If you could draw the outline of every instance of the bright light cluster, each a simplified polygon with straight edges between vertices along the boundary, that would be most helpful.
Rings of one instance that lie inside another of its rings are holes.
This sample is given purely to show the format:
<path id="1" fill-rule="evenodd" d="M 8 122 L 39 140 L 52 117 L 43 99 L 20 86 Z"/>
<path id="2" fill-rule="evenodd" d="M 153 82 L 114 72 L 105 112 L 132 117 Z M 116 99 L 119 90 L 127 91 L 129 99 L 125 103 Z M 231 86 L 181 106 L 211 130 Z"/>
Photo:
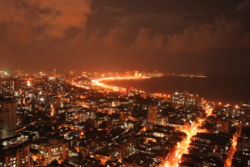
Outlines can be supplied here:
<path id="1" fill-rule="evenodd" d="M 183 126 L 178 129 L 186 134 L 186 136 L 181 142 L 177 143 L 177 145 L 174 149 L 166 158 L 166 160 L 158 167 L 179 167 L 179 165 L 181 162 L 182 157 L 184 154 L 188 154 L 188 150 L 190 145 L 192 141 L 192 138 L 198 134 L 198 133 L 203 131 L 204 130 L 200 128 L 203 123 L 206 119 L 207 118 L 200 118 L 195 122 L 194 122 L 189 126 Z M 211 115 L 213 111 L 213 108 L 212 108 L 204 102 L 203 103 L 204 108 L 207 117 Z"/>
<path id="2" fill-rule="evenodd" d="M 115 77 L 109 77 L 94 79 L 92 80 L 92 84 L 95 86 L 101 87 L 108 90 L 115 91 L 115 92 L 122 91 L 122 92 L 127 90 L 126 88 L 115 86 L 104 84 L 103 81 L 108 81 L 125 80 L 138 80 L 145 79 L 149 79 L 152 77 L 144 76 L 119 76 Z"/>

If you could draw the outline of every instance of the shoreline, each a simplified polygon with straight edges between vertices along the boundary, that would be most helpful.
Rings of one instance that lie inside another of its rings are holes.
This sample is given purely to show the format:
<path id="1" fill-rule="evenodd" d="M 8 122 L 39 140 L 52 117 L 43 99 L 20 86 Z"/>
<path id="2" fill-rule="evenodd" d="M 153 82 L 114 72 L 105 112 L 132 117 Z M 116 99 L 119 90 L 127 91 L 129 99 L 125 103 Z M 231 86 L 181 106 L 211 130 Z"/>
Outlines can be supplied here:
<path id="1" fill-rule="evenodd" d="M 193 94 L 197 94 L 206 99 L 210 101 L 214 101 L 219 103 L 236 105 L 241 104 L 244 102 L 250 101 L 250 98 L 247 92 L 242 88 L 240 84 L 236 86 L 234 82 L 231 86 L 230 81 L 234 79 L 223 80 L 225 78 L 215 78 L 211 77 L 201 78 L 192 78 L 173 76 L 167 76 L 169 77 L 163 76 L 165 77 L 159 77 L 155 78 L 153 77 L 146 80 L 102 80 L 102 83 L 109 85 L 113 85 L 119 87 L 123 87 L 129 90 L 129 89 L 133 88 L 145 91 L 151 93 L 160 93 L 167 94 L 177 92 L 188 92 Z M 229 82 L 229 84 L 224 86 L 224 82 Z"/>

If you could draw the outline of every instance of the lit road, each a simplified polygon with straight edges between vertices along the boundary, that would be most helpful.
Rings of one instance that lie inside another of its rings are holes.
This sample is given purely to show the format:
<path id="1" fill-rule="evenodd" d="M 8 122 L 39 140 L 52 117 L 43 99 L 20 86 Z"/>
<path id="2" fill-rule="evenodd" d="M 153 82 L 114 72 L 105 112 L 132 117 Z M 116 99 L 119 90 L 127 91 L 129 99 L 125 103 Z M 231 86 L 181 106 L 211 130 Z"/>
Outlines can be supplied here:
<path id="1" fill-rule="evenodd" d="M 227 159 L 226 159 L 224 167 L 230 167 L 232 166 L 232 162 L 233 158 L 234 155 L 237 150 L 238 138 L 239 138 L 241 134 L 240 135 L 241 131 L 241 127 L 240 125 L 237 129 L 236 133 L 233 135 L 232 144 L 230 149 L 228 155 Z"/>
<path id="2" fill-rule="evenodd" d="M 196 136 L 199 132 L 203 132 L 204 131 L 201 127 L 203 123 L 206 119 L 207 117 L 211 115 L 213 111 L 213 108 L 205 104 L 204 102 L 203 106 L 205 107 L 203 107 L 206 113 L 206 118 L 202 118 L 198 118 L 197 121 L 193 122 L 191 125 L 178 128 L 177 129 L 185 133 L 186 135 L 186 136 L 182 141 L 177 143 L 177 144 L 171 153 L 168 154 L 165 160 L 159 167 L 179 167 L 179 165 L 181 162 L 182 157 L 184 154 L 188 154 L 188 150 L 190 145 L 192 141 L 192 137 Z"/>
<path id="3" fill-rule="evenodd" d="M 213 108 L 209 105 L 208 105 L 206 101 L 202 101 L 202 105 L 204 110 L 207 116 L 203 118 L 199 118 L 194 122 L 190 125 L 188 125 L 176 127 L 176 129 L 181 131 L 185 133 L 187 135 L 186 136 L 182 141 L 178 142 L 173 151 L 168 154 L 165 159 L 158 167 L 178 167 L 181 162 L 182 157 L 184 154 L 188 154 L 188 150 L 194 136 L 201 132 L 204 132 L 204 129 L 200 129 L 206 118 L 212 115 L 213 111 Z M 121 91 L 121 92 L 126 91 L 126 88 L 110 85 L 103 83 L 103 81 L 107 81 L 126 80 L 134 80 L 149 79 L 152 77 L 140 76 L 141 77 L 135 76 L 126 76 L 122 77 L 120 76 L 118 77 L 109 77 L 94 79 L 92 81 L 92 85 L 116 92 Z"/>
<path id="4" fill-rule="evenodd" d="M 152 77 L 144 76 L 119 76 L 117 77 L 107 77 L 95 79 L 92 80 L 92 84 L 95 86 L 96 86 L 109 90 L 117 92 L 117 91 L 121 91 L 123 92 L 127 90 L 126 88 L 115 86 L 110 85 L 102 83 L 104 82 L 102 81 L 109 81 L 126 80 L 136 80 L 149 79 Z"/>

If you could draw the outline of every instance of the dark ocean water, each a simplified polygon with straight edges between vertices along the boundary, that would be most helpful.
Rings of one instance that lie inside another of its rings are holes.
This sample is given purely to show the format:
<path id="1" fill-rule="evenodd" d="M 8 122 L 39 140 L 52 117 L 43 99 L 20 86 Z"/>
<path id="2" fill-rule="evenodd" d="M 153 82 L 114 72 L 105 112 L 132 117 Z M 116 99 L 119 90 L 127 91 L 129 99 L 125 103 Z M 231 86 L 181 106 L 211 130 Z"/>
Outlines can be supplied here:
<path id="1" fill-rule="evenodd" d="M 129 88 L 131 87 L 152 92 L 172 93 L 176 91 L 187 91 L 194 94 L 198 93 L 200 96 L 210 100 L 219 101 L 226 103 L 232 103 L 234 104 L 243 102 L 250 101 L 250 79 L 241 77 L 218 77 L 198 78 L 194 78 L 172 77 L 164 77 L 160 78 L 155 78 L 146 80 L 126 81 L 113 81 L 105 82 L 109 84 Z"/>

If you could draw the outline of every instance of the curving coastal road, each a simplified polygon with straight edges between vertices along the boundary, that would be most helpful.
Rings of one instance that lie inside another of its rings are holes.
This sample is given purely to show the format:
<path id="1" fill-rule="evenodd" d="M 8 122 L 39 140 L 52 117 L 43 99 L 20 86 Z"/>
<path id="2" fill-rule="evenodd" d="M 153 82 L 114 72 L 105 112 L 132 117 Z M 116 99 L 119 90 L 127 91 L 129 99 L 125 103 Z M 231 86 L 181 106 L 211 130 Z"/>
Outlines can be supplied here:
<path id="1" fill-rule="evenodd" d="M 96 86 L 109 90 L 114 91 L 118 92 L 116 91 L 121 91 L 123 92 L 127 90 L 126 88 L 122 87 L 115 86 L 102 83 L 104 82 L 102 81 L 108 81 L 125 80 L 136 80 L 149 79 L 153 77 L 143 76 L 119 76 L 117 77 L 107 77 L 95 79 L 92 80 L 92 84 L 95 86 Z"/>
<path id="2" fill-rule="evenodd" d="M 191 125 L 187 125 L 176 127 L 176 129 L 185 133 L 186 137 L 181 141 L 177 143 L 172 152 L 169 153 L 158 167 L 179 167 L 180 163 L 181 163 L 182 157 L 184 154 L 188 154 L 190 145 L 192 141 L 192 138 L 201 132 L 204 132 L 204 129 L 201 128 L 202 124 L 206 121 L 207 118 L 213 114 L 214 108 L 210 104 L 208 101 L 202 100 L 201 104 L 206 114 L 207 115 L 203 118 L 197 118 Z M 127 80 L 136 80 L 149 79 L 153 77 L 139 76 L 127 76 L 119 77 L 121 76 L 117 77 L 106 77 L 102 78 L 94 79 L 91 81 L 93 86 L 95 86 L 106 89 L 107 90 L 118 92 L 123 92 L 128 90 L 125 88 L 112 85 L 109 85 L 102 82 L 106 81 Z M 230 167 L 232 164 L 232 158 L 235 152 L 237 143 L 237 140 L 240 135 L 238 131 L 234 136 L 230 152 L 225 164 L 225 167 Z"/>
<path id="3" fill-rule="evenodd" d="M 159 167 L 178 167 L 181 162 L 182 157 L 183 155 L 188 153 L 188 149 L 192 141 L 192 138 L 198 134 L 198 133 L 203 131 L 203 129 L 201 129 L 202 124 L 205 122 L 206 118 L 210 116 L 213 112 L 213 108 L 211 106 L 210 107 L 206 101 L 202 101 L 202 105 L 204 110 L 206 113 L 206 117 L 204 118 L 199 118 L 189 126 L 182 126 L 178 128 L 177 129 L 185 133 L 187 135 L 186 136 L 181 142 L 177 143 L 177 144 L 173 151 L 166 156 L 166 158 Z M 126 88 L 111 85 L 105 84 L 102 82 L 104 81 L 127 80 L 136 80 L 145 79 L 149 79 L 152 77 L 142 77 L 144 76 L 138 77 L 133 76 L 130 76 L 126 77 L 109 77 L 96 79 L 92 80 L 92 84 L 95 86 L 114 91 L 126 91 Z"/>

